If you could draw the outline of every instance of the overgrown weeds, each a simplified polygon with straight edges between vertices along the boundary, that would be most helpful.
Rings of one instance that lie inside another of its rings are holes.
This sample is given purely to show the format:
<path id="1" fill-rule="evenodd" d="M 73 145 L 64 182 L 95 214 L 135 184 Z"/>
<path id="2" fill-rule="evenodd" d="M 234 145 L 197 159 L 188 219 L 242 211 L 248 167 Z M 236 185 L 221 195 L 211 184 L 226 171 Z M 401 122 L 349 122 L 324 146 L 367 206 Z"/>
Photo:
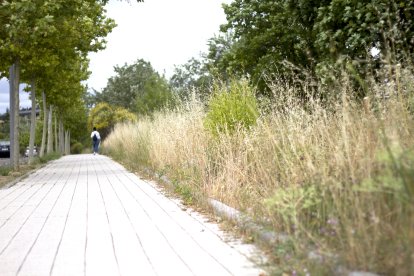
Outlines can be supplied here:
<path id="1" fill-rule="evenodd" d="M 61 156 L 61 154 L 57 152 L 53 152 L 51 153 L 46 154 L 42 157 L 38 157 L 39 162 L 43 164 L 53 160 L 59 159 Z"/>
<path id="2" fill-rule="evenodd" d="M 9 174 L 13 169 L 13 167 L 9 165 L 5 165 L 7 166 L 0 166 L 0 175 L 3 176 L 8 176 Z"/>
<path id="3" fill-rule="evenodd" d="M 194 194 L 203 197 L 212 197 L 240 209 L 256 219 L 272 225 L 275 232 L 289 233 L 293 238 L 289 245 L 290 262 L 279 261 L 286 267 L 284 271 L 302 271 L 332 273 L 326 271 L 338 265 L 390 275 L 411 275 L 414 270 L 414 130 L 413 105 L 414 92 L 412 75 L 400 74 L 398 81 L 383 83 L 367 82 L 370 94 L 363 103 L 352 99 L 352 87 L 345 76 L 332 92 L 338 94 L 337 100 L 327 103 L 310 98 L 306 105 L 294 99 L 295 90 L 279 82 L 273 83 L 272 89 L 276 98 L 266 104 L 266 110 L 253 126 L 248 129 L 242 127 L 234 129 L 233 133 L 218 132 L 218 139 L 204 129 L 203 122 L 206 113 L 202 103 L 194 99 L 176 110 L 159 113 L 153 118 L 142 119 L 136 124 L 118 125 L 105 142 L 104 147 L 112 156 L 137 167 L 150 167 L 156 171 L 162 171 Z M 303 252 L 304 248 L 310 248 L 319 254 L 318 260 L 310 263 Z M 280 253 L 280 244 L 273 249 Z"/>

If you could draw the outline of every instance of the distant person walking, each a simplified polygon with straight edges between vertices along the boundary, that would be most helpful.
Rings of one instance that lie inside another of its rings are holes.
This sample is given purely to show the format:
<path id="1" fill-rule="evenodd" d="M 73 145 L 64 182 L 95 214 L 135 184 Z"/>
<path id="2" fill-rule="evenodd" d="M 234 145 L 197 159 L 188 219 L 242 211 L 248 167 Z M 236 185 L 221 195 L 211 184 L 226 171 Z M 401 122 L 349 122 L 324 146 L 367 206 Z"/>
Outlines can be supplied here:
<path id="1" fill-rule="evenodd" d="M 93 144 L 93 153 L 94 155 L 98 153 L 99 151 L 99 147 L 101 138 L 99 133 L 96 129 L 96 127 L 93 127 L 93 132 L 92 130 L 91 136 Z"/>

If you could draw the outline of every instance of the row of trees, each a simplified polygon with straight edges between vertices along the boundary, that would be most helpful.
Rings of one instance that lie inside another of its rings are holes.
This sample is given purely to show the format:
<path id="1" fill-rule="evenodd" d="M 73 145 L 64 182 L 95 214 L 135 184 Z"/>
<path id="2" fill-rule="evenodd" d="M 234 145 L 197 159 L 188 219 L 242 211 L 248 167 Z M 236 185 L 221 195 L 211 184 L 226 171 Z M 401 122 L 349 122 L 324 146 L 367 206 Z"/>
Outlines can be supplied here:
<path id="1" fill-rule="evenodd" d="M 52 126 L 53 116 L 57 117 L 59 148 L 62 152 L 70 139 L 70 133 L 80 129 L 86 129 L 87 111 L 84 103 L 85 87 L 81 84 L 89 76 L 87 54 L 92 51 L 98 51 L 105 47 L 105 37 L 115 26 L 114 21 L 106 17 L 104 6 L 107 0 L 72 0 L 68 1 L 50 0 L 27 1 L 23 0 L 8 0 L 0 3 L 0 69 L 1 76 L 8 77 L 10 85 L 10 122 L 11 162 L 16 171 L 19 167 L 19 128 L 18 124 L 19 96 L 19 83 L 27 83 L 30 87 L 32 106 L 30 138 L 31 157 L 34 144 L 36 123 L 35 118 L 36 103 L 41 103 L 43 118 L 43 128 L 40 154 L 52 151 Z"/>

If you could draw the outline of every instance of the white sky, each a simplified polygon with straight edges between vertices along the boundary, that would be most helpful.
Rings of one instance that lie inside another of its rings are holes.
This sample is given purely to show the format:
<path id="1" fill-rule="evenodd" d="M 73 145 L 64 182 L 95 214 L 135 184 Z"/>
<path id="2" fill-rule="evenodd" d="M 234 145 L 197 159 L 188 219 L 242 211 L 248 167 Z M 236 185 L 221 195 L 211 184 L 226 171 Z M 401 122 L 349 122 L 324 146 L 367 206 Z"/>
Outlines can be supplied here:
<path id="1" fill-rule="evenodd" d="M 87 85 L 99 91 L 106 86 L 107 79 L 114 74 L 112 66 L 130 64 L 141 58 L 151 63 L 155 70 L 161 74 L 165 72 L 167 78 L 173 74 L 174 65 L 180 65 L 185 63 L 192 57 L 199 57 L 201 52 L 207 52 L 207 40 L 219 32 L 219 26 L 226 22 L 224 12 L 220 4 L 232 2 L 228 0 L 147 0 L 143 3 L 136 3 L 135 0 L 130 0 L 130 4 L 124 1 L 111 0 L 107 7 L 107 16 L 116 20 L 117 26 L 107 38 L 108 42 L 106 50 L 90 54 L 90 69 L 92 73 Z"/>
<path id="2" fill-rule="evenodd" d="M 118 65 L 131 64 L 141 58 L 151 63 L 155 70 L 161 74 L 165 72 L 166 77 L 171 77 L 175 65 L 185 64 L 192 57 L 198 58 L 202 52 L 207 52 L 207 40 L 219 32 L 219 26 L 226 22 L 224 13 L 221 6 L 222 3 L 230 3 L 232 0 L 147 0 L 143 3 L 138 3 L 134 0 L 126 1 L 111 0 L 107 6 L 107 16 L 114 19 L 118 25 L 107 38 L 107 49 L 89 55 L 91 76 L 87 82 L 88 86 L 99 91 L 106 86 L 107 79 L 114 75 L 113 66 Z M 4 113 L 9 106 L 9 91 L 7 79 L 0 79 L 0 113 Z M 20 107 L 29 107 L 28 93 L 22 92 L 20 96 Z"/>

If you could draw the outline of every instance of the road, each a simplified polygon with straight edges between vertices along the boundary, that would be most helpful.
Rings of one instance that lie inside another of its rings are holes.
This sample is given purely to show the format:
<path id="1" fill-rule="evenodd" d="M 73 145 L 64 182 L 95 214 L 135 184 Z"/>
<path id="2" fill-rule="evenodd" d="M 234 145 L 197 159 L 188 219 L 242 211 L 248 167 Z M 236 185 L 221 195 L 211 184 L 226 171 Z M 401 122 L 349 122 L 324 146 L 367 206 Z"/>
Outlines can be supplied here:
<path id="1" fill-rule="evenodd" d="M 183 207 L 178 200 L 166 197 L 156 184 L 142 179 L 126 170 L 119 164 L 104 156 L 88 154 L 62 157 L 33 173 L 10 188 L 0 190 L 0 275 L 196 275 L 261 275 L 262 271 L 252 260 L 261 260 L 261 253 L 252 245 L 244 244 L 220 230 L 218 226 L 199 213 Z"/>

